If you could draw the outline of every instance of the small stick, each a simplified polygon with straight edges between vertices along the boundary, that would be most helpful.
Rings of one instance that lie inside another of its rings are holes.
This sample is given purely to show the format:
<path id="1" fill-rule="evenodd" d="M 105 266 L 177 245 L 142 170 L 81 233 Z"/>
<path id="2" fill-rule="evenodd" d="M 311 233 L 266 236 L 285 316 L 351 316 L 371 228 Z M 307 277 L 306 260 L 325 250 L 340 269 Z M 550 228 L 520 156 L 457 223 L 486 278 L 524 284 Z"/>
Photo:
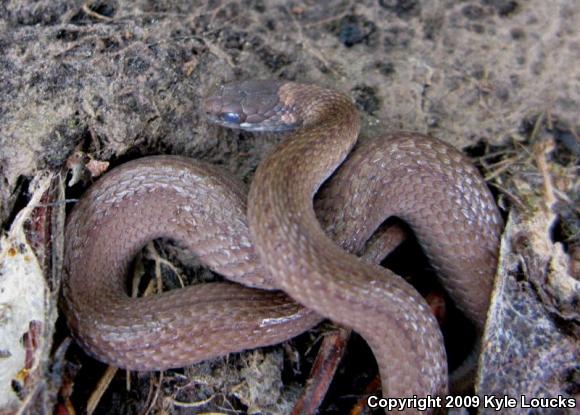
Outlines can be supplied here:
<path id="1" fill-rule="evenodd" d="M 329 334 L 325 335 L 311 371 L 306 387 L 294 407 L 292 413 L 293 415 L 317 413 L 319 407 L 323 400 L 346 349 L 351 330 L 343 328 L 339 328 Z"/>

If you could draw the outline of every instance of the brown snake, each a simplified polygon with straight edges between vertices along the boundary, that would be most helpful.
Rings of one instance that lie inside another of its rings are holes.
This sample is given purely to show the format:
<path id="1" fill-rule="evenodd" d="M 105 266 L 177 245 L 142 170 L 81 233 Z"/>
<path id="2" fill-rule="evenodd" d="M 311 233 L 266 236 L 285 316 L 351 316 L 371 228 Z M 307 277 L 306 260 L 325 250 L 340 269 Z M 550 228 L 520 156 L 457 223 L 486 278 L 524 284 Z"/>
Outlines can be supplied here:
<path id="1" fill-rule="evenodd" d="M 225 85 L 205 101 L 205 109 L 211 119 L 226 126 L 251 130 L 295 129 L 258 167 L 249 193 L 247 221 L 244 187 L 213 166 L 180 157 L 158 156 L 132 161 L 112 170 L 90 188 L 71 212 L 66 228 L 64 308 L 71 331 L 86 350 L 100 360 L 126 369 L 155 370 L 183 366 L 216 356 L 284 341 L 313 326 L 324 316 L 354 329 L 368 341 L 378 362 L 385 396 L 441 395 L 447 392 L 447 367 L 442 335 L 423 298 L 403 279 L 384 268 L 368 263 L 345 251 L 361 253 L 366 242 L 386 218 L 396 215 L 410 225 L 453 300 L 481 331 L 485 322 L 496 265 L 502 221 L 494 200 L 478 172 L 462 154 L 447 144 L 421 134 L 393 133 L 358 146 L 317 195 L 316 209 L 323 226 L 316 218 L 313 202 L 314 194 L 351 151 L 359 132 L 359 114 L 347 96 L 324 88 L 281 81 L 250 81 Z M 149 240 L 170 237 L 197 254 L 202 263 L 235 283 L 215 283 L 192 286 L 144 298 L 129 298 L 126 288 L 126 275 L 132 259 Z M 263 290 L 277 288 L 284 292 Z"/>

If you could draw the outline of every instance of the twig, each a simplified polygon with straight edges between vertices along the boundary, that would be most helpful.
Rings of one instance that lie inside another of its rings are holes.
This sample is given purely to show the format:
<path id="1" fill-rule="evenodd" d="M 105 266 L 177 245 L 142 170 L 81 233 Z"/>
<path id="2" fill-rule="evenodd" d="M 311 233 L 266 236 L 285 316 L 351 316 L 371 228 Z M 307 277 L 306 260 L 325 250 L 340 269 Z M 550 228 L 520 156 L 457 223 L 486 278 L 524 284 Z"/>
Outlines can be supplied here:
<path id="1" fill-rule="evenodd" d="M 538 169 L 542 176 L 544 189 L 543 192 L 545 203 L 547 208 L 550 209 L 555 205 L 557 199 L 555 195 L 553 183 L 552 179 L 546 159 L 547 155 L 554 150 L 555 144 L 552 140 L 537 143 L 534 147 L 534 151 L 535 159 Z"/>
<path id="2" fill-rule="evenodd" d="M 111 366 L 109 366 L 99 381 L 95 389 L 92 393 L 88 400 L 86 410 L 88 415 L 90 415 L 94 412 L 98 405 L 102 397 L 107 390 L 112 380 L 116 374 L 118 370 L 118 368 Z"/>
<path id="3" fill-rule="evenodd" d="M 365 389 L 364 397 L 358 400 L 358 401 L 353 407 L 349 413 L 349 415 L 361 415 L 367 406 L 367 397 L 370 395 L 376 393 L 380 389 L 381 385 L 379 376 L 375 376 L 369 383 Z"/>
<path id="4" fill-rule="evenodd" d="M 175 406 L 179 407 L 188 408 L 197 408 L 205 405 L 211 402 L 217 395 L 213 395 L 208 398 L 200 401 L 192 402 L 186 402 L 178 401 L 172 398 L 167 398 L 168 402 Z"/>
<path id="5" fill-rule="evenodd" d="M 325 335 L 311 371 L 307 385 L 293 409 L 292 415 L 309 414 L 313 414 L 317 413 L 320 406 L 333 379 L 335 373 L 345 351 L 351 331 L 344 328 L 340 328 L 330 334 Z"/>
<path id="6" fill-rule="evenodd" d="M 163 379 L 163 372 L 160 372 L 158 380 L 156 385 L 154 394 L 150 401 L 149 405 L 144 413 L 144 415 L 148 415 L 151 411 L 159 396 Z M 149 400 L 149 394 L 147 400 L 148 402 Z"/>
<path id="7" fill-rule="evenodd" d="M 93 17 L 99 20 L 110 22 L 114 20 L 113 18 L 106 16 L 100 14 L 94 11 L 90 8 L 88 3 L 84 3 L 82 6 L 82 11 L 89 16 Z"/>

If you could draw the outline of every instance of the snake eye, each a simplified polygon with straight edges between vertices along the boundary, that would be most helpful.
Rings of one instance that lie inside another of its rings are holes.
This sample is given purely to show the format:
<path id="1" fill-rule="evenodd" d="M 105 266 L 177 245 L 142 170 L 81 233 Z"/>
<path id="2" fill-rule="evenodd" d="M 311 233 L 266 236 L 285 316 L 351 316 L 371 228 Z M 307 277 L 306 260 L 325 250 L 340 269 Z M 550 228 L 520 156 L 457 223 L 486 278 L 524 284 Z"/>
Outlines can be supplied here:
<path id="1" fill-rule="evenodd" d="M 241 118 L 242 118 L 239 113 L 229 112 L 226 113 L 221 114 L 220 118 L 225 122 L 229 124 L 240 124 L 242 120 Z"/>

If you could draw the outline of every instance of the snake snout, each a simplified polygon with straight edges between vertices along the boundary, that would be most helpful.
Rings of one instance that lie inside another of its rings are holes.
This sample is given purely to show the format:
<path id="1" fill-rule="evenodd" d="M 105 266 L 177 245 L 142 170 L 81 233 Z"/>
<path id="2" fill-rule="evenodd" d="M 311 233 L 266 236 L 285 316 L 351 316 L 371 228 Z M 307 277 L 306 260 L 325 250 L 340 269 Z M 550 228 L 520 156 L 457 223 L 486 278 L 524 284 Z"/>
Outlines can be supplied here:
<path id="1" fill-rule="evenodd" d="M 203 109 L 206 115 L 211 122 L 215 123 L 228 128 L 243 128 L 243 124 L 247 118 L 240 104 L 232 100 L 226 101 L 222 95 L 211 95 L 205 98 L 203 102 Z"/>

